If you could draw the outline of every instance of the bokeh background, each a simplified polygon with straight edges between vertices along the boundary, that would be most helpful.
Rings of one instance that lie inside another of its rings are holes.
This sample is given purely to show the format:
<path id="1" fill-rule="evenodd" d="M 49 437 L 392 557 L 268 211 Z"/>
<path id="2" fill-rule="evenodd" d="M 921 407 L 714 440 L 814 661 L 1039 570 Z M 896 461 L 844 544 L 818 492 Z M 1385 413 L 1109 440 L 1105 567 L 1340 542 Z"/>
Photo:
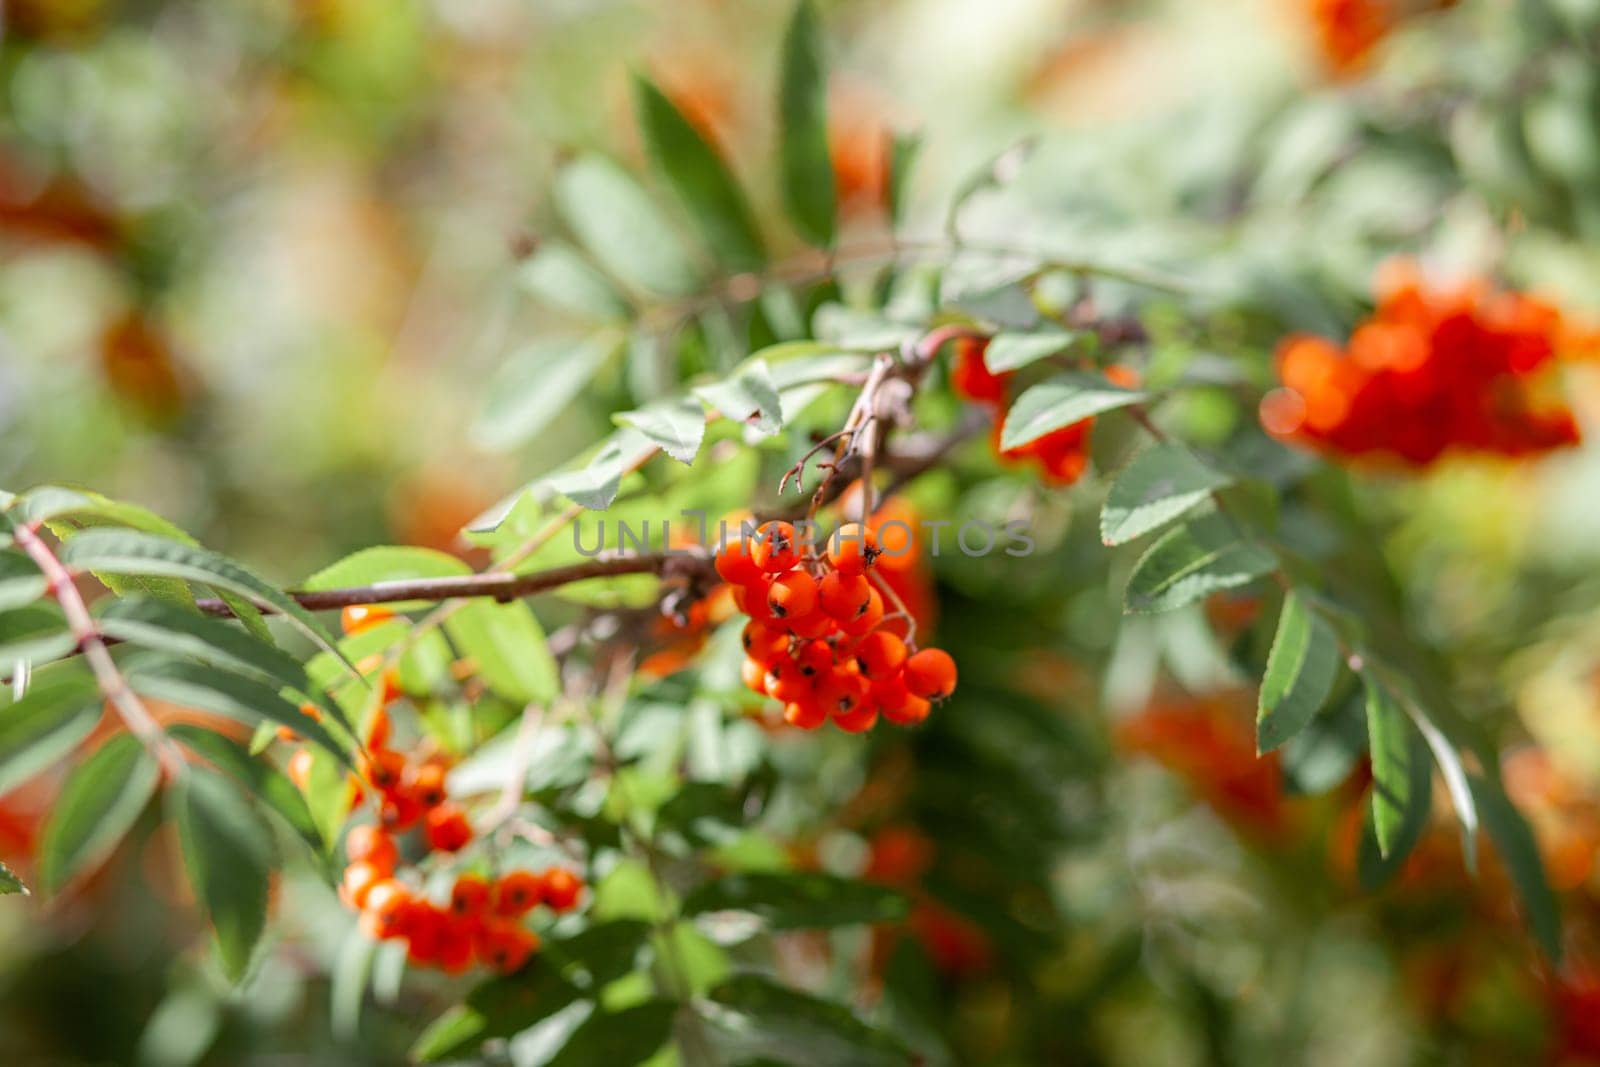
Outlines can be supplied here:
<path id="1" fill-rule="evenodd" d="M 553 224 L 549 190 L 559 163 L 586 148 L 641 162 L 627 76 L 646 71 L 722 146 L 751 189 L 773 187 L 773 85 L 788 3 L 710 0 L 6 0 L 0 51 L 0 486 L 76 481 L 145 504 L 285 585 L 359 546 L 405 542 L 471 554 L 456 530 L 508 491 L 574 456 L 607 426 L 612 394 L 599 386 L 538 417 L 491 404 L 517 354 L 574 326 L 530 299 L 523 265 Z M 1248 707 L 1198 618 L 1127 626 L 1113 647 L 1096 622 L 1097 577 L 1058 559 L 1059 597 L 1043 605 L 972 573 L 941 573 L 945 640 L 976 655 L 1009 636 L 993 619 L 1048 614 L 1075 655 L 1042 653 L 1019 669 L 1035 703 L 1013 707 L 1015 730 L 971 749 L 934 735 L 914 759 L 887 753 L 867 774 L 828 773 L 828 824 L 796 828 L 824 852 L 854 849 L 880 881 L 934 880 L 910 956 L 881 945 L 888 982 L 906 993 L 902 1021 L 958 1062 L 1279 1063 L 1579 1062 L 1600 1050 L 1600 982 L 1577 961 L 1558 977 L 1535 962 L 1501 875 L 1470 881 L 1446 820 L 1396 887 L 1375 898 L 1355 885 L 1356 797 L 1342 756 L 1300 752 L 1292 769 L 1253 757 Z M 902 0 L 824 5 L 833 65 L 830 105 L 840 189 L 870 235 L 882 193 L 885 131 L 919 131 L 924 143 L 909 185 L 908 229 L 938 233 L 949 197 L 1008 145 L 1036 138 L 1059 164 L 1035 195 L 1070 210 L 1117 214 L 1109 246 L 1209 262 L 1224 283 L 1253 286 L 1275 327 L 1341 332 L 1368 298 L 1371 270 L 1385 252 L 1423 250 L 1459 273 L 1490 273 L 1558 295 L 1575 312 L 1599 310 L 1600 167 L 1593 8 L 1586 0 L 1387 4 L 1398 26 L 1367 55 L 1359 5 L 1272 0 Z M 1463 671 L 1514 745 L 1506 770 L 1583 938 L 1600 830 L 1600 628 L 1592 614 L 1600 528 L 1600 458 L 1591 446 L 1536 464 L 1463 463 L 1383 488 L 1389 555 L 1413 609 L 1469 668 Z M 352 1039 L 328 1019 L 337 909 L 326 891 L 285 886 L 303 918 L 243 995 L 231 993 L 197 960 L 195 928 L 169 867 L 171 843 L 152 835 L 74 897 L 41 909 L 0 903 L 0 1053 L 8 1063 L 396 1062 L 435 998 L 390 988 Z M 1004 864 L 1050 892 L 1048 952 L 1015 915 L 985 919 L 961 863 Z M 945 807 L 949 790 L 985 758 L 1014 786 L 1001 812 L 1040 811 L 1037 823 L 967 826 Z M 27 853 L 48 788 L 0 797 L 0 858 Z M 990 837 L 988 857 L 934 855 L 939 829 Z M 1600 415 L 1600 394 L 1579 373 L 1571 402 L 1587 427 Z M 1221 633 L 1249 625 L 1251 606 L 1216 605 Z M 1542 93 L 1574 113 L 1527 120 Z M 755 194 L 762 218 L 778 214 L 774 196 Z"/>

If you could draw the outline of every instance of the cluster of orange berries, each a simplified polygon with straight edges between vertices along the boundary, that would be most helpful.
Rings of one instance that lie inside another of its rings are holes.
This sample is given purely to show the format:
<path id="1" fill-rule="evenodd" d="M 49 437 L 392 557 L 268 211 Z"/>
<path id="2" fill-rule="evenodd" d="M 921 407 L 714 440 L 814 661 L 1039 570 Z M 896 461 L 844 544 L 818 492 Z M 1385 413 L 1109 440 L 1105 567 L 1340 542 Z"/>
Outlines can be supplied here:
<path id="1" fill-rule="evenodd" d="M 344 872 L 339 894 L 347 905 L 360 911 L 360 929 L 375 940 L 405 940 L 409 960 L 416 966 L 433 966 L 453 975 L 465 972 L 476 961 L 499 973 L 516 972 L 539 947 L 539 935 L 521 925 L 522 918 L 541 904 L 557 914 L 574 908 L 584 886 L 576 874 L 558 867 L 539 872 L 515 869 L 492 881 L 467 872 L 456 877 L 447 903 L 438 905 L 395 876 L 400 853 L 394 837 L 379 826 L 363 825 L 352 829 L 345 840 L 349 863 Z"/>
<path id="2" fill-rule="evenodd" d="M 784 704 L 784 721 L 804 729 L 816 729 L 830 720 L 848 733 L 869 730 L 881 715 L 896 725 L 913 725 L 926 719 L 933 703 L 951 695 L 956 683 L 956 665 L 948 653 L 932 647 L 913 652 L 899 635 L 886 626 L 884 600 L 869 575 L 882 551 L 875 535 L 857 523 L 840 526 L 822 553 L 801 538 L 793 523 L 774 521 L 725 542 L 715 557 L 716 571 L 732 586 L 734 603 L 749 619 L 741 635 L 744 651 L 743 680 L 750 689 Z"/>
<path id="3" fill-rule="evenodd" d="M 1431 463 L 1451 449 L 1515 456 L 1533 454 L 1576 443 L 1580 437 L 1573 415 L 1561 402 L 1541 399 L 1538 379 L 1565 346 L 1584 343 L 1552 306 L 1522 293 L 1495 291 L 1482 283 L 1447 289 L 1427 287 L 1413 265 L 1397 262 L 1380 273 L 1377 311 L 1356 329 L 1344 351 L 1326 339 L 1302 335 L 1285 339 L 1277 353 L 1277 370 L 1283 385 L 1263 398 L 1260 413 L 1263 426 L 1277 437 L 1305 439 L 1344 455 L 1387 454 L 1419 466 Z"/>
<path id="4" fill-rule="evenodd" d="M 1016 448 L 1006 450 L 1001 447 L 1003 424 L 1001 415 L 1014 372 L 995 373 L 988 368 L 984 358 L 989 341 L 981 338 L 961 338 L 956 342 L 955 355 L 950 374 L 952 387 L 959 395 L 989 408 L 995 416 L 990 438 L 994 452 L 1004 460 L 1035 462 L 1043 478 L 1052 485 L 1072 485 L 1084 474 L 1089 462 L 1090 436 L 1095 419 L 1091 417 L 1053 431 Z M 1138 374 L 1127 367 L 1113 366 L 1105 369 L 1105 376 L 1114 383 L 1126 387 L 1138 385 Z"/>

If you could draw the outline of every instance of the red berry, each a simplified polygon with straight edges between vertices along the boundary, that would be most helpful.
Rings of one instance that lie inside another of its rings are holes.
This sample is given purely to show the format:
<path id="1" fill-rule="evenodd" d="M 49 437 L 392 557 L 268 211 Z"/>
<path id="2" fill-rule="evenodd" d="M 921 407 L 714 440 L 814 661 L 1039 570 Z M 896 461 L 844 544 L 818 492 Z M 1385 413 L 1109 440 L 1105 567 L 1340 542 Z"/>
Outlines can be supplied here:
<path id="1" fill-rule="evenodd" d="M 904 692 L 902 699 L 892 705 L 885 703 L 881 705 L 882 714 L 892 723 L 899 726 L 913 726 L 925 721 L 931 710 L 931 703 L 926 699 Z"/>
<path id="2" fill-rule="evenodd" d="M 417 768 L 411 782 L 411 790 L 416 799 L 423 807 L 431 809 L 443 804 L 447 798 L 445 783 L 445 768 L 439 763 L 428 763 Z"/>
<path id="3" fill-rule="evenodd" d="M 519 870 L 503 874 L 494 885 L 492 908 L 494 914 L 508 918 L 520 917 L 537 906 L 541 898 L 542 880 L 531 871 Z"/>
<path id="4" fill-rule="evenodd" d="M 462 920 L 447 915 L 440 927 L 440 942 L 437 957 L 438 967 L 447 974 L 458 975 L 464 973 L 471 967 L 474 956 L 474 946 L 477 927 L 475 922 Z"/>
<path id="5" fill-rule="evenodd" d="M 467 817 L 460 809 L 450 804 L 441 804 L 427 813 L 425 826 L 428 843 L 435 851 L 457 852 L 473 839 L 473 830 Z"/>
<path id="6" fill-rule="evenodd" d="M 360 922 L 362 930 L 374 939 L 387 939 L 401 936 L 406 924 L 407 912 L 412 901 L 411 893 L 404 884 L 393 878 L 387 878 L 370 887 L 367 892 Z"/>
<path id="7" fill-rule="evenodd" d="M 956 665 L 952 657 L 944 650 L 928 647 L 907 658 L 904 667 L 904 677 L 907 688 L 913 695 L 930 700 L 938 700 L 949 696 L 955 688 L 957 677 Z"/>
<path id="8" fill-rule="evenodd" d="M 871 591 L 868 609 L 851 621 L 840 624 L 840 629 L 849 636 L 860 637 L 874 630 L 884 618 L 884 607 L 882 598 L 876 589 Z"/>
<path id="9" fill-rule="evenodd" d="M 821 726 L 828 718 L 828 711 L 820 702 L 813 698 L 786 703 L 784 710 L 784 719 L 787 724 L 803 729 L 813 730 Z"/>
<path id="10" fill-rule="evenodd" d="M 345 868 L 340 887 L 340 896 L 346 905 L 359 911 L 365 908 L 371 888 L 386 879 L 390 872 L 369 861 L 356 861 Z"/>
<path id="11" fill-rule="evenodd" d="M 765 678 L 768 666 L 747 657 L 743 662 L 741 668 L 741 679 L 744 685 L 751 690 L 761 695 L 767 695 Z"/>
<path id="12" fill-rule="evenodd" d="M 353 605 L 344 608 L 341 613 L 341 628 L 346 635 L 353 635 L 381 624 L 394 617 L 394 611 L 382 605 Z"/>
<path id="13" fill-rule="evenodd" d="M 398 849 L 392 837 L 378 826 L 362 825 L 349 830 L 345 842 L 346 854 L 352 862 L 368 862 L 386 873 L 392 873 L 398 861 Z"/>
<path id="14" fill-rule="evenodd" d="M 770 666 L 764 679 L 766 694 L 780 701 L 788 702 L 809 698 L 815 691 L 814 679 L 804 674 L 799 664 L 791 660 L 786 660 Z"/>
<path id="15" fill-rule="evenodd" d="M 539 946 L 538 936 L 514 924 L 500 923 L 492 923 L 483 925 L 476 933 L 473 947 L 478 958 L 486 967 L 500 974 L 509 974 L 519 970 Z"/>
<path id="16" fill-rule="evenodd" d="M 869 702 L 864 702 L 855 710 L 845 714 L 835 715 L 833 719 L 834 725 L 848 733 L 862 733 L 872 728 L 876 723 L 879 716 L 879 709 Z"/>
<path id="17" fill-rule="evenodd" d="M 786 654 L 789 647 L 789 635 L 783 631 L 758 621 L 752 620 L 746 624 L 741 633 L 741 644 L 747 656 L 758 663 L 767 664 Z"/>
<path id="18" fill-rule="evenodd" d="M 847 715 L 858 710 L 866 701 L 869 685 L 868 681 L 853 670 L 838 666 L 822 682 L 818 690 L 818 702 L 833 716 Z"/>
<path id="19" fill-rule="evenodd" d="M 542 879 L 541 892 L 544 903 L 557 913 L 568 911 L 575 906 L 583 887 L 582 881 L 568 869 L 556 867 L 545 871 Z"/>
<path id="20" fill-rule="evenodd" d="M 459 875 L 452 887 L 449 909 L 451 913 L 458 918 L 470 918 L 482 915 L 488 907 L 492 891 L 490 884 L 484 878 L 471 874 Z"/>

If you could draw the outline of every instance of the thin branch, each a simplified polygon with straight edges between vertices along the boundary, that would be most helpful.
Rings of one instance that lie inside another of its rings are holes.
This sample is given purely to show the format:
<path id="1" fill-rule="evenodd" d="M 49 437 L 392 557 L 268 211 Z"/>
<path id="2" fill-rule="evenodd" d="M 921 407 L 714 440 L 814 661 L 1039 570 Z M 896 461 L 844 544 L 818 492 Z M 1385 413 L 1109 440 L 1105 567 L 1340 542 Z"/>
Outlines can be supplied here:
<path id="1" fill-rule="evenodd" d="M 105 699 L 111 703 L 129 729 L 158 760 L 170 776 L 177 777 L 187 769 L 183 754 L 130 686 L 116 665 L 71 574 L 30 524 L 16 526 L 14 533 L 16 542 L 38 567 L 46 579 L 48 590 L 59 605 L 80 651 L 88 664 Z"/>

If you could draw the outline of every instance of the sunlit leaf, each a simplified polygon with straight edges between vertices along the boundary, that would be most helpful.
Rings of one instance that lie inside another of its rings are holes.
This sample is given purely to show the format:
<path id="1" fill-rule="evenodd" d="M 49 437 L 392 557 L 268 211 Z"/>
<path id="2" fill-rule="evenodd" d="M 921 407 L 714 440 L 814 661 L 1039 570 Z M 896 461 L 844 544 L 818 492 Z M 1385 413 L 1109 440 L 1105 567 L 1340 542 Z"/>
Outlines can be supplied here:
<path id="1" fill-rule="evenodd" d="M 1213 492 L 1231 482 L 1227 476 L 1205 465 L 1184 446 L 1174 443 L 1163 443 L 1141 452 L 1114 480 L 1101 513 L 1101 539 L 1106 545 L 1119 545 L 1135 539 L 1170 522 L 1208 500 Z"/>
<path id="2" fill-rule="evenodd" d="M 1277 629 L 1259 692 L 1257 727 L 1257 750 L 1262 753 L 1271 751 L 1293 737 L 1306 726 L 1327 700 L 1338 671 L 1340 656 L 1335 636 L 1327 624 L 1300 595 L 1292 592 L 1285 597 Z"/>
<path id="3" fill-rule="evenodd" d="M 629 285 L 665 296 L 682 296 L 696 291 L 701 275 L 675 232 L 645 190 L 628 172 L 609 160 L 593 155 L 579 158 L 562 169 L 555 180 L 554 195 L 560 213 L 580 241 L 611 274 Z"/>
<path id="4" fill-rule="evenodd" d="M 1276 566 L 1273 556 L 1263 548 L 1243 538 L 1228 520 L 1216 514 L 1204 515 L 1168 532 L 1147 550 L 1130 575 L 1125 602 L 1129 612 L 1155 612 L 1171 610 L 1201 599 L 1211 593 L 1243 586 L 1269 572 Z"/>
<path id="5" fill-rule="evenodd" d="M 1145 401 L 1149 396 L 1144 391 L 1119 387 L 1101 376 L 1079 372 L 1068 372 L 1032 387 L 1019 396 L 1006 415 L 1001 435 L 1001 448 L 1008 451 L 1023 446 L 1051 432 L 1076 423 L 1086 418 Z"/>

